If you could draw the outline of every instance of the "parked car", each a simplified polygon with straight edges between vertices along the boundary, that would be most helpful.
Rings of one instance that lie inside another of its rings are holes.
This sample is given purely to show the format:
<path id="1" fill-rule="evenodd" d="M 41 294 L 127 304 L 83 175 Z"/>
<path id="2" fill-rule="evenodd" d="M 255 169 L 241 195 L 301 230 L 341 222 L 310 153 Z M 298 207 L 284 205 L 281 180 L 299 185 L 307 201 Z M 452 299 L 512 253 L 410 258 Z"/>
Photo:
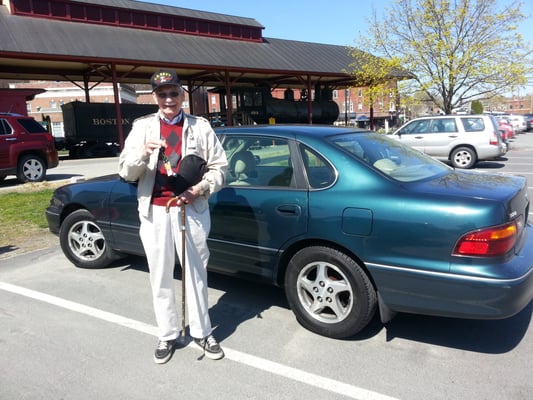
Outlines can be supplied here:
<path id="1" fill-rule="evenodd" d="M 522 115 L 504 114 L 504 117 L 509 120 L 513 127 L 516 133 L 523 133 L 526 131 L 527 127 L 526 118 Z"/>
<path id="2" fill-rule="evenodd" d="M 386 322 L 398 312 L 454 317 L 493 319 L 509 317 L 524 308 L 533 298 L 533 229 L 527 222 L 529 203 L 526 178 L 454 169 L 385 135 L 354 128 L 273 125 L 230 127 L 217 130 L 229 160 L 225 187 L 209 198 L 212 223 L 209 239 L 210 256 L 209 270 L 237 277 L 256 279 L 284 287 L 291 308 L 301 324 L 312 331 L 333 338 L 349 337 L 364 329 L 378 309 L 382 321 Z M 59 235 L 60 245 L 66 257 L 77 267 L 101 269 L 126 254 L 143 255 L 139 229 L 135 182 L 126 182 L 113 175 L 60 187 L 54 193 L 46 213 L 49 229 Z"/>
<path id="3" fill-rule="evenodd" d="M 59 163 L 59 159 L 52 135 L 39 123 L 31 117 L 10 113 L 0 113 L 0 180 L 5 179 L 7 175 L 16 175 L 19 182 L 37 182 L 41 181 L 45 178 L 47 169 L 56 167 Z"/>
<path id="4" fill-rule="evenodd" d="M 524 116 L 526 120 L 526 131 L 529 132 L 533 129 L 533 114 L 525 114 Z"/>
<path id="5" fill-rule="evenodd" d="M 507 145 L 507 151 L 509 147 L 509 140 L 515 137 L 515 133 L 513 128 L 512 125 L 505 120 L 504 119 L 500 119 L 499 121 L 498 119 L 498 126 L 501 133 L 502 138 L 503 142 Z"/>
<path id="6" fill-rule="evenodd" d="M 450 162 L 455 168 L 472 168 L 478 161 L 496 159 L 506 153 L 507 147 L 503 141 L 495 118 L 488 115 L 446 115 L 442 116 L 433 116 L 416 118 L 406 123 L 394 132 L 393 137 L 399 141 L 440 160 Z"/>

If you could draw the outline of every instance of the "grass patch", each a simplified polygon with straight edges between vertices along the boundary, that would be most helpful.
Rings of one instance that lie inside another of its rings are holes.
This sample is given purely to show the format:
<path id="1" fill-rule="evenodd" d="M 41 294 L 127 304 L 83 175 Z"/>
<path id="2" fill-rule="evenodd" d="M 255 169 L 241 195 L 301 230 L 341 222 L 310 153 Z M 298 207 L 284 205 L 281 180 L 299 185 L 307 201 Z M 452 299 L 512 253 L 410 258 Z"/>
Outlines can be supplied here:
<path id="1" fill-rule="evenodd" d="M 8 244 L 15 244 L 22 240 L 28 239 L 35 232 L 48 227 L 45 216 L 45 210 L 48 206 L 54 190 L 54 188 L 41 188 L 36 190 L 12 192 L 0 194 L 0 246 L 4 246 Z"/>

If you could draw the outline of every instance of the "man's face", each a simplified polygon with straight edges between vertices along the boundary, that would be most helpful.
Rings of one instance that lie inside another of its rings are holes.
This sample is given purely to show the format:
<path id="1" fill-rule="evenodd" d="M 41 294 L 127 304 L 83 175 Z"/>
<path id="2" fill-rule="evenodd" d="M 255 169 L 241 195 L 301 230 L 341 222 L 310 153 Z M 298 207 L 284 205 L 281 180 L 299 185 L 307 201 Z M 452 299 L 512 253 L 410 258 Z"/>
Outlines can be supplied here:
<path id="1" fill-rule="evenodd" d="M 179 114 L 184 100 L 184 93 L 183 89 L 177 86 L 171 85 L 163 86 L 159 88 L 153 93 L 154 99 L 163 115 L 168 119 L 172 119 Z"/>

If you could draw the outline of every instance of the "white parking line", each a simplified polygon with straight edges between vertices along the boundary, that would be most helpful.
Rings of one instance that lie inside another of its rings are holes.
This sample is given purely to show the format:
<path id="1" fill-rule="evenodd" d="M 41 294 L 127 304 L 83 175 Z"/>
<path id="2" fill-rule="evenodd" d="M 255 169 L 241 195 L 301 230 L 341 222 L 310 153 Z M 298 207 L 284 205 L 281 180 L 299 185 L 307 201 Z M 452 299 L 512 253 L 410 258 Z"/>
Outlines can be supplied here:
<path id="1" fill-rule="evenodd" d="M 360 400 L 397 400 L 397 399 L 368 390 L 291 367 L 275 362 L 224 347 L 226 358 L 242 364 L 315 387 L 350 398 Z M 73 311 L 144 333 L 157 337 L 157 327 L 115 314 L 47 294 L 0 281 L 0 289 Z M 190 343 L 187 347 L 194 347 Z"/>

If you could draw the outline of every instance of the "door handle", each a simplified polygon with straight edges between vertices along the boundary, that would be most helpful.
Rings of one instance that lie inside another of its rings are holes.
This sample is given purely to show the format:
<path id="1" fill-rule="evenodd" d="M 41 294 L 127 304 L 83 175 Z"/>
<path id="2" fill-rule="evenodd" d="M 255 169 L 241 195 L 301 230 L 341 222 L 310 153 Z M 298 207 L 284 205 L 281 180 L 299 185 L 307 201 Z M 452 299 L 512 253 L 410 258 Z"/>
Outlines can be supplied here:
<path id="1" fill-rule="evenodd" d="M 299 205 L 289 204 L 284 204 L 276 207 L 277 214 L 278 213 L 282 215 L 293 216 L 299 216 L 301 213 L 301 208 Z"/>

